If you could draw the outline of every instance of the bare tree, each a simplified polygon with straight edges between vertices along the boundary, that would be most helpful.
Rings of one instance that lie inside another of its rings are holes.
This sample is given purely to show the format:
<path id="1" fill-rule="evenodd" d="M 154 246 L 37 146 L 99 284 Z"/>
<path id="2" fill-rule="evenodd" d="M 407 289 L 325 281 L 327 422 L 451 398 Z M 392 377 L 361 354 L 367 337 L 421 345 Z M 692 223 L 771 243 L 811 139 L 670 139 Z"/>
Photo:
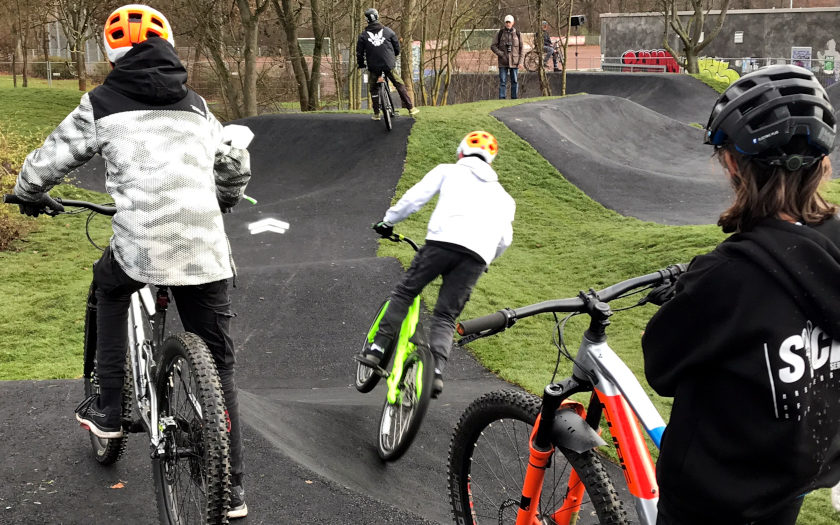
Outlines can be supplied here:
<path id="1" fill-rule="evenodd" d="M 244 75 L 242 79 L 242 88 L 243 116 L 254 116 L 258 114 L 257 105 L 257 82 L 258 76 L 257 63 L 259 27 L 260 18 L 269 4 L 269 0 L 256 0 L 252 11 L 250 0 L 236 0 L 242 27 L 242 39 L 245 43 L 242 47 L 242 52 L 244 63 Z"/>
<path id="2" fill-rule="evenodd" d="M 293 5 L 292 0 L 271 0 L 285 34 L 287 51 L 298 87 L 300 106 L 302 111 L 310 111 L 317 110 L 319 105 L 320 70 L 323 50 L 324 27 L 321 21 L 320 4 L 319 0 L 310 0 L 309 4 L 314 41 L 311 70 L 308 65 L 298 40 L 298 29 L 300 25 L 303 3 Z"/>
<path id="3" fill-rule="evenodd" d="M 87 91 L 86 58 L 85 50 L 87 41 L 97 37 L 100 33 L 94 30 L 99 23 L 104 20 L 114 5 L 113 1 L 103 2 L 99 0 L 55 0 L 54 5 L 57 20 L 68 42 L 75 67 L 80 91 Z"/>
<path id="4" fill-rule="evenodd" d="M 687 0 L 692 12 L 686 19 L 682 19 L 678 14 L 677 0 L 660 0 L 660 7 L 664 17 L 663 48 L 676 58 L 681 56 L 671 47 L 670 38 L 670 30 L 674 31 L 682 46 L 684 58 L 677 58 L 678 63 L 690 73 L 695 74 L 699 72 L 698 63 L 698 57 L 701 51 L 718 36 L 722 27 L 730 4 L 730 0 L 720 0 L 720 12 L 713 28 L 708 35 L 704 35 L 704 25 L 713 6 L 714 0 Z"/>

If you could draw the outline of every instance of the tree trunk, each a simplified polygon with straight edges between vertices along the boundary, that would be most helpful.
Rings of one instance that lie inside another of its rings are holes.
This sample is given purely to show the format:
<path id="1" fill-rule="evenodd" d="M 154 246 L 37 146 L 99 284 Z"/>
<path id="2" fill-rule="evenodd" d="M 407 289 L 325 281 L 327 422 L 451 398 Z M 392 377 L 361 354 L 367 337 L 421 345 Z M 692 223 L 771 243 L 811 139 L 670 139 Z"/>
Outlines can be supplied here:
<path id="1" fill-rule="evenodd" d="M 12 24 L 12 30 L 14 42 L 14 48 L 12 54 L 12 65 L 13 87 L 16 88 L 17 86 L 17 72 L 16 68 L 17 62 L 17 57 L 19 46 L 19 35 L 16 24 Z"/>
<path id="2" fill-rule="evenodd" d="M 309 82 L 308 89 L 308 101 L 307 110 L 311 111 L 315 111 L 319 109 L 320 101 L 320 73 L 322 60 L 324 29 L 321 22 L 320 4 L 318 0 L 310 0 L 311 13 L 313 34 L 314 40 L 311 72 L 308 77 Z"/>
<path id="3" fill-rule="evenodd" d="M 401 51 L 400 61 L 402 79 L 409 98 L 416 104 L 413 81 L 413 29 L 415 18 L 416 0 L 403 0 L 401 24 L 400 27 Z"/>
<path id="4" fill-rule="evenodd" d="M 574 0 L 569 0 L 569 9 L 566 28 L 566 37 L 563 46 L 562 67 L 561 88 L 561 95 L 564 96 L 566 95 L 568 56 L 568 47 L 571 31 L 571 18 L 574 4 Z"/>
<path id="5" fill-rule="evenodd" d="M 258 22 L 248 14 L 247 17 L 240 6 L 240 15 L 242 19 L 244 35 L 244 41 L 243 56 L 245 64 L 244 78 L 241 79 L 242 85 L 243 116 L 255 116 L 258 114 L 257 101 L 257 72 L 256 59 L 258 47 Z"/>
<path id="6" fill-rule="evenodd" d="M 84 48 L 84 42 L 77 39 L 74 46 L 76 48 L 70 53 L 73 55 L 78 78 L 78 85 L 79 91 L 86 92 L 87 90 L 86 63 L 86 58 Z"/>
<path id="7" fill-rule="evenodd" d="M 301 111 L 307 111 L 309 107 L 308 72 L 303 55 L 298 43 L 296 30 L 298 21 L 296 16 L 294 15 L 290 0 L 271 0 L 283 28 L 286 38 L 287 55 L 291 64 L 297 85 L 299 97 L 299 102 Z"/>
<path id="8" fill-rule="evenodd" d="M 425 52 L 427 36 L 427 23 L 428 21 L 425 9 L 423 15 L 423 23 L 421 35 L 419 63 L 420 76 L 420 85 L 422 105 L 428 105 L 428 95 L 426 87 L 425 70 Z"/>
<path id="9" fill-rule="evenodd" d="M 537 29 L 535 32 L 535 47 L 538 52 L 539 63 L 538 68 L 541 92 L 542 96 L 551 96 L 551 91 L 544 65 L 544 56 L 542 26 L 543 15 L 542 10 L 542 0 L 536 0 L 537 22 Z"/>

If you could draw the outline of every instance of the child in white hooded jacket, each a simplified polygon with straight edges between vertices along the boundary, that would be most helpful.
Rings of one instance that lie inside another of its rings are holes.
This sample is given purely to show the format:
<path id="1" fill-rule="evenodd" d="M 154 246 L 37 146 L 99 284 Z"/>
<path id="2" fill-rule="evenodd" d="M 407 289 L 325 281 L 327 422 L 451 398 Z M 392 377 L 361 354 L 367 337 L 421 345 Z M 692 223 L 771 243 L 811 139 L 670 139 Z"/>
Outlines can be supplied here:
<path id="1" fill-rule="evenodd" d="M 475 131 L 464 137 L 457 150 L 458 160 L 455 164 L 441 164 L 433 169 L 419 182 L 407 191 L 397 203 L 387 211 L 382 221 L 373 226 L 374 230 L 385 238 L 393 234 L 393 225 L 420 209 L 438 193 L 440 198 L 428 224 L 425 246 L 421 247 L 401 281 L 392 292 L 389 305 L 372 344 L 364 349 L 360 361 L 371 366 L 378 366 L 384 351 L 395 336 L 411 303 L 427 284 L 439 276 L 443 279 L 430 325 L 429 343 L 436 361 L 432 398 L 436 398 L 443 390 L 442 373 L 450 352 L 456 319 L 463 309 L 477 280 L 493 260 L 500 256 L 512 242 L 515 202 L 498 181 L 498 176 L 490 165 L 498 152 L 497 140 L 485 131 Z"/>

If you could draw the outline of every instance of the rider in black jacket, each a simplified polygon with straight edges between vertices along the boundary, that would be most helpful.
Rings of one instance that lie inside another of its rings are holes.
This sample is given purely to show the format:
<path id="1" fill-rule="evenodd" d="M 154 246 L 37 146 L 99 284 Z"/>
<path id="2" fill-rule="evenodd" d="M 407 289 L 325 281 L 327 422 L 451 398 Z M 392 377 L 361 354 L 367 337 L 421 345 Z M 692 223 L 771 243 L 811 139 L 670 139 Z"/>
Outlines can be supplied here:
<path id="1" fill-rule="evenodd" d="M 400 78 L 393 74 L 396 58 L 400 53 L 400 47 L 399 40 L 394 32 L 380 23 L 378 11 L 372 8 L 365 11 L 365 17 L 368 22 L 367 28 L 358 36 L 356 51 L 358 68 L 363 69 L 367 66 L 369 73 L 369 84 L 374 114 L 372 120 L 379 120 L 380 103 L 377 88 L 376 79 L 383 73 L 397 90 L 402 102 L 402 106 L 407 109 L 410 115 L 415 115 L 420 112 L 413 104 Z"/>
<path id="2" fill-rule="evenodd" d="M 708 254 L 694 258 L 687 273 L 678 281 L 676 295 L 651 318 L 642 340 L 648 382 L 660 395 L 675 397 L 671 417 L 662 439 L 657 475 L 661 491 L 658 524 L 795 524 L 805 493 L 840 482 L 840 252 L 840 226 L 836 206 L 826 203 L 817 190 L 832 172 L 828 154 L 835 145 L 835 114 L 824 89 L 809 70 L 786 65 L 764 68 L 739 79 L 717 101 L 707 127 L 707 143 L 712 144 L 735 189 L 735 203 L 720 216 L 719 226 L 734 234 Z"/>

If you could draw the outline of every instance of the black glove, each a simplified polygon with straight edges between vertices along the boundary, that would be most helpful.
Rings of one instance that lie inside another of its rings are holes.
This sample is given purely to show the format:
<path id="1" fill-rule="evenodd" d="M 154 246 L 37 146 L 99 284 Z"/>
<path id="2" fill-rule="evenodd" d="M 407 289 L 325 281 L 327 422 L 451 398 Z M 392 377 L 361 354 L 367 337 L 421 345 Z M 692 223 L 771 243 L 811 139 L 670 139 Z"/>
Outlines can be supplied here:
<path id="1" fill-rule="evenodd" d="M 671 282 L 660 285 L 652 290 L 648 294 L 644 299 L 642 304 L 646 303 L 650 303 L 661 306 L 673 298 L 676 292 L 676 282 Z"/>
<path id="2" fill-rule="evenodd" d="M 61 212 L 64 212 L 64 207 L 54 199 L 50 197 L 48 193 L 43 193 L 38 196 L 37 200 L 32 200 L 22 204 L 19 204 L 20 213 L 33 217 L 37 217 L 42 213 L 46 213 L 50 215 L 54 215 Z M 18 196 L 22 199 L 28 199 L 28 197 Z"/>
<path id="3" fill-rule="evenodd" d="M 372 229 L 381 236 L 386 238 L 393 235 L 393 225 L 386 221 L 380 221 L 372 226 Z"/>

